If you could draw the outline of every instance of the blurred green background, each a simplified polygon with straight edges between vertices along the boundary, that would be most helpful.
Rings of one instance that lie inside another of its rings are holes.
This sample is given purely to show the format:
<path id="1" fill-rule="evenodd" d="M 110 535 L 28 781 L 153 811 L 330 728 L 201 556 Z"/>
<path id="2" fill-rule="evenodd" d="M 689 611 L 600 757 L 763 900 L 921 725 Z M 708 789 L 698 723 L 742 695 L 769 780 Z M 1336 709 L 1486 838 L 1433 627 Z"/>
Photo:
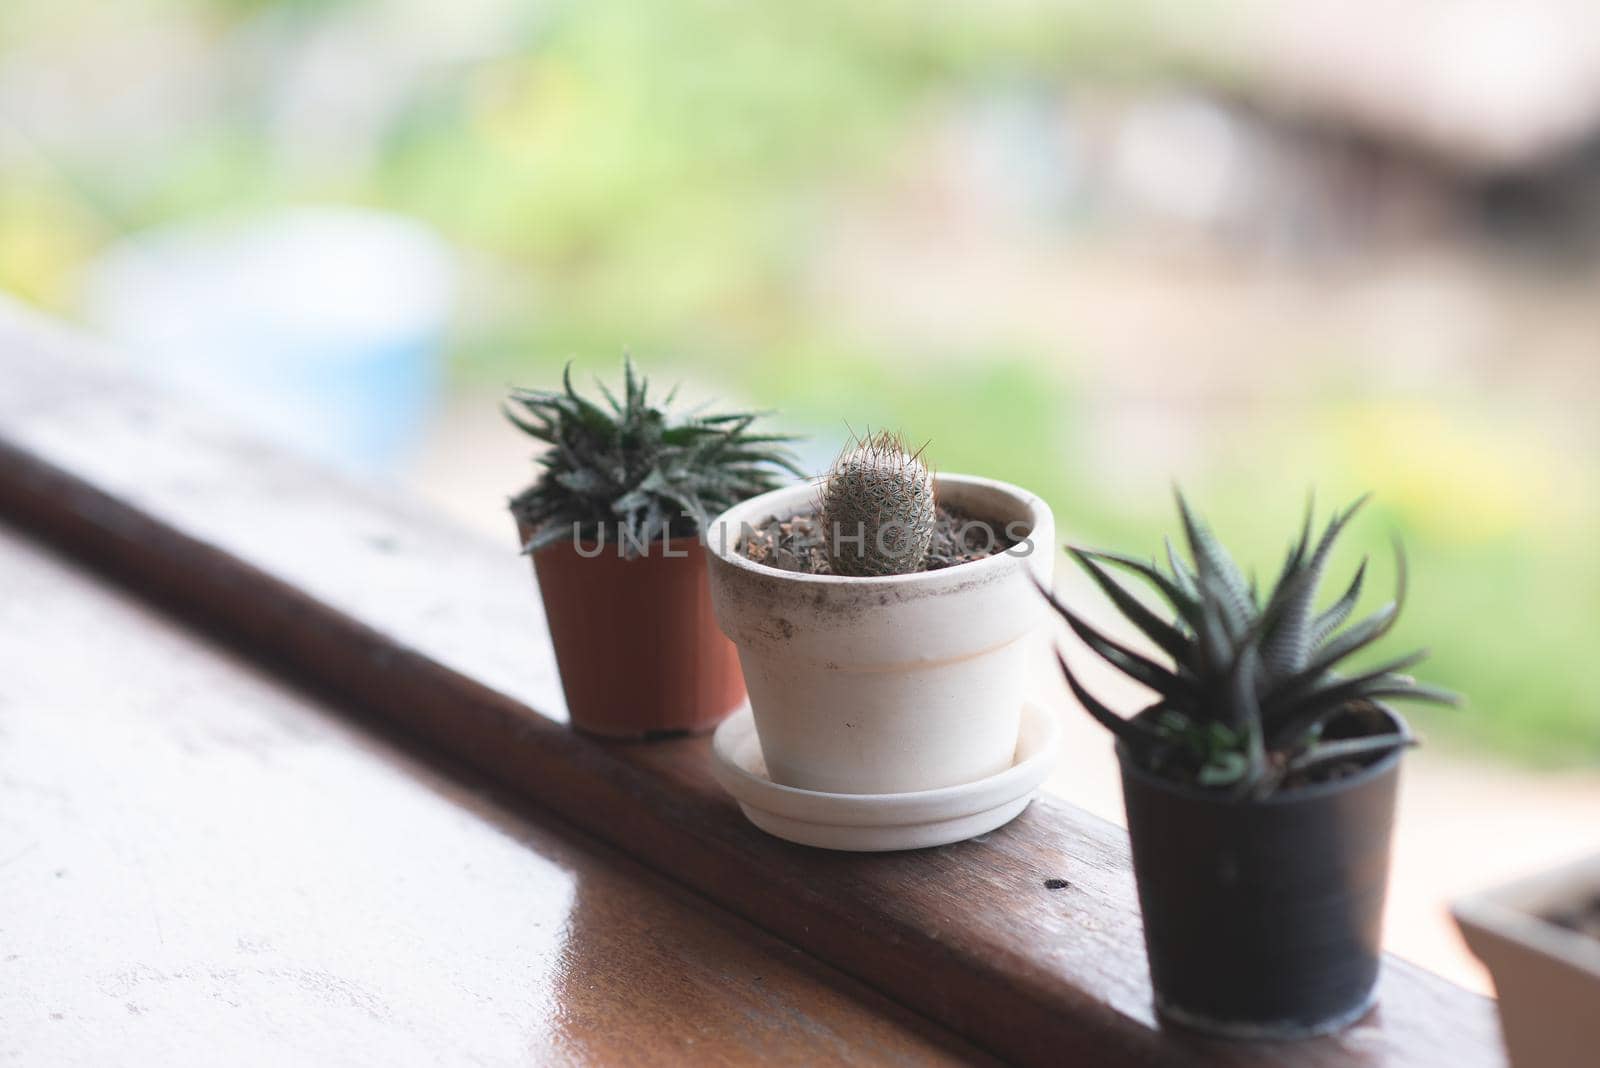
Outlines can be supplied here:
<path id="1" fill-rule="evenodd" d="M 1153 553 L 1173 520 L 1169 486 L 1178 479 L 1241 557 L 1271 571 L 1312 487 L 1325 508 L 1376 490 L 1335 574 L 1375 554 L 1374 608 L 1391 580 L 1387 532 L 1402 532 L 1412 561 L 1412 601 L 1392 648 L 1426 643 L 1435 655 L 1420 673 L 1469 695 L 1466 709 L 1417 713 L 1430 741 L 1543 765 L 1600 765 L 1600 677 L 1589 658 L 1600 639 L 1600 389 L 1593 116 L 1540 126 L 1537 94 L 1499 118 L 1516 135 L 1402 109 L 1414 71 L 1367 67 L 1293 64 L 1295 35 L 1328 43 L 1327 5 L 980 2 L 756 4 L 716 0 L 425 3 L 400 0 L 10 0 L 0 14 L 0 287 L 55 313 L 80 315 L 83 278 L 104 248 L 149 226 L 289 204 L 359 204 L 423 220 L 459 252 L 463 285 L 447 352 L 449 393 L 426 442 L 496 418 L 492 397 L 508 383 L 550 384 L 566 360 L 609 375 L 626 348 L 659 378 L 687 377 L 705 392 L 777 409 L 825 461 L 851 426 L 895 426 L 930 445 L 937 466 L 1017 481 L 1048 497 L 1070 537 Z M 1357 3 L 1343 16 L 1358 47 L 1376 10 Z M 1560 66 L 1533 47 L 1503 61 L 1536 72 Z"/>

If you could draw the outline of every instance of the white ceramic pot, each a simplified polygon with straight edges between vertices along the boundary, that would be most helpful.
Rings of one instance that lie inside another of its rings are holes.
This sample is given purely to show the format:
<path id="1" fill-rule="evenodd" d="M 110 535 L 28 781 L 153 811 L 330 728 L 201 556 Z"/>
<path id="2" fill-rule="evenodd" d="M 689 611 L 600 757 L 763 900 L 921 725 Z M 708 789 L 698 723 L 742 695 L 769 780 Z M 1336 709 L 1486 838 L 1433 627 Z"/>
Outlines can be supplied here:
<path id="1" fill-rule="evenodd" d="M 1049 585 L 1053 570 L 1055 534 L 1052 513 L 1040 498 L 1011 484 L 970 476 L 939 475 L 934 479 L 939 502 L 1027 539 L 1006 553 L 944 569 L 897 576 L 862 578 L 785 572 L 752 562 L 738 549 L 739 534 L 774 516 L 786 518 L 816 506 L 816 482 L 779 489 L 739 504 L 718 517 L 707 532 L 712 597 L 719 624 L 738 648 L 766 767 L 775 783 L 833 793 L 899 793 L 968 784 L 1012 765 L 1032 661 L 1039 649 L 1046 606 L 1032 579 Z"/>
<path id="2" fill-rule="evenodd" d="M 1552 922 L 1546 916 L 1591 902 L 1600 896 L 1600 854 L 1571 865 L 1457 902 L 1452 910 L 1468 945 L 1488 968 L 1494 980 L 1505 1039 L 1513 1068 L 1561 1068 L 1594 1063 L 1600 1047 L 1600 941 Z"/>

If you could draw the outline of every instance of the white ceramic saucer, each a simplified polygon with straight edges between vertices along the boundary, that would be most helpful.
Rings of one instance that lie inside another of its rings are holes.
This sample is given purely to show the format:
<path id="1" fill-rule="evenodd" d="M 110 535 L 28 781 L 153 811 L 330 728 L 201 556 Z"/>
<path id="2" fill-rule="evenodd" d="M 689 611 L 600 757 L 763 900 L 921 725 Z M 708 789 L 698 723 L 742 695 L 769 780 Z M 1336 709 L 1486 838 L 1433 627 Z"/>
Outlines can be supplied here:
<path id="1" fill-rule="evenodd" d="M 1009 768 L 975 782 L 931 790 L 892 794 L 848 794 L 813 791 L 773 783 L 768 774 L 749 707 L 741 709 L 717 728 L 713 740 L 713 771 L 718 781 L 736 800 L 749 820 L 768 833 L 799 844 L 845 851 L 891 851 L 915 849 L 954 843 L 994 830 L 1020 815 L 1054 766 L 1062 730 L 1055 714 L 1030 704 L 1024 707 L 1015 761 Z"/>

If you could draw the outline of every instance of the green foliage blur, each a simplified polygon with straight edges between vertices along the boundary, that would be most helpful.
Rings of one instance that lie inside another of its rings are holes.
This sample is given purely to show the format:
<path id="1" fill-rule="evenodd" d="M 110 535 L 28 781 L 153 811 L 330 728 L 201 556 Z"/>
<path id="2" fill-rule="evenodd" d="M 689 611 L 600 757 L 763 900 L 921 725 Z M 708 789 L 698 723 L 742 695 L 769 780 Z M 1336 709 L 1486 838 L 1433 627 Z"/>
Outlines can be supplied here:
<path id="1" fill-rule="evenodd" d="M 1600 765 L 1600 678 L 1586 658 L 1600 641 L 1600 448 L 1574 451 L 1542 440 L 1537 412 L 1507 411 L 1475 388 L 1398 386 L 1341 372 L 1346 356 L 1290 329 L 1255 361 L 1304 366 L 1318 384 L 1314 403 L 1213 410 L 1177 389 L 1162 390 L 1148 417 L 1130 422 L 1105 417 L 1124 396 L 1119 362 L 1067 324 L 1050 338 L 1035 329 L 900 329 L 839 306 L 829 272 L 850 257 L 832 247 L 854 220 L 912 211 L 921 168 L 939 159 L 941 122 L 990 100 L 1071 96 L 1085 80 L 1123 92 L 1180 77 L 1172 5 L 1016 2 L 1003 4 L 823 1 L 786 5 L 717 0 L 572 0 L 446 4 L 367 0 L 11 0 L 0 19 L 3 69 L 80 96 L 78 112 L 0 101 L 0 287 L 69 314 L 78 276 L 97 251 L 126 232 L 208 212 L 308 201 L 366 204 L 426 219 L 467 254 L 469 296 L 451 351 L 458 389 L 552 385 L 565 361 L 609 374 L 627 349 L 660 381 L 679 371 L 735 400 L 782 410 L 786 427 L 815 435 L 825 455 L 853 428 L 891 427 L 924 441 L 936 466 L 1016 480 L 1050 499 L 1066 537 L 1154 554 L 1173 523 L 1168 482 L 1178 477 L 1240 557 L 1271 571 L 1314 484 L 1328 509 L 1371 487 L 1377 503 L 1351 533 L 1331 585 L 1363 548 L 1376 556 L 1367 610 L 1385 596 L 1388 530 L 1403 532 L 1413 567 L 1412 598 L 1393 647 L 1432 646 L 1421 675 L 1468 695 L 1468 708 L 1419 715 L 1430 739 L 1548 765 Z M 1018 233 L 1075 259 L 1099 249 L 1097 222 L 1041 211 Z M 897 300 L 914 309 L 947 299 L 887 278 Z M 974 303 L 1003 297 L 1017 280 L 995 270 Z M 1222 3 L 1186 7 L 1195 26 L 1222 17 Z M 1192 433 L 1167 439 L 1165 406 Z"/>

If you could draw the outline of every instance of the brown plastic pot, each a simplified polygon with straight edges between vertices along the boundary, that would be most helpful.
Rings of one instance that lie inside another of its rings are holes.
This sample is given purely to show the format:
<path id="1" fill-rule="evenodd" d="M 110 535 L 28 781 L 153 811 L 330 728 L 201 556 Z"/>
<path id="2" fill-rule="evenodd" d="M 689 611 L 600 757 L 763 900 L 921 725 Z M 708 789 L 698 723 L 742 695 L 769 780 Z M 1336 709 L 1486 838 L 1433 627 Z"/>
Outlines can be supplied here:
<path id="1" fill-rule="evenodd" d="M 1489 970 L 1493 978 L 1506 1045 L 1514 1068 L 1561 1068 L 1595 1064 L 1600 1037 L 1600 939 L 1562 925 L 1556 918 L 1600 899 L 1600 853 L 1459 901 L 1453 911 L 1468 945 Z"/>
<path id="2" fill-rule="evenodd" d="M 735 648 L 717 627 L 710 600 L 705 549 L 694 536 L 650 545 L 649 554 L 632 559 L 620 558 L 615 544 L 576 546 L 567 540 L 533 554 L 534 567 L 552 637 L 572 725 L 579 730 L 612 738 L 644 739 L 711 730 L 744 701 L 745 689 Z"/>

